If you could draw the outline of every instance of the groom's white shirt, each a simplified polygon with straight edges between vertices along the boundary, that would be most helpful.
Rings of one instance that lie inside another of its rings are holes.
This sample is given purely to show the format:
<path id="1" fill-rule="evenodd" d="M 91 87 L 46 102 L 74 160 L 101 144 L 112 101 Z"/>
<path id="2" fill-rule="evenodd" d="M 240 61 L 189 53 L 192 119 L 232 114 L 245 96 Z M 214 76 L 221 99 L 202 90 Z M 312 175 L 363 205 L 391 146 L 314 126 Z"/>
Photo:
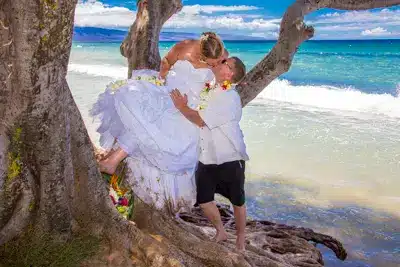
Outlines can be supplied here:
<path id="1" fill-rule="evenodd" d="M 200 129 L 200 152 L 199 161 L 204 164 L 221 164 L 227 162 L 238 160 L 248 160 L 249 158 L 246 152 L 246 148 L 242 131 L 241 131 L 239 123 L 242 115 L 242 108 L 239 94 L 232 88 L 226 91 L 219 87 L 209 92 L 210 96 L 207 105 L 205 109 L 199 111 L 200 118 L 202 118 L 206 125 Z"/>

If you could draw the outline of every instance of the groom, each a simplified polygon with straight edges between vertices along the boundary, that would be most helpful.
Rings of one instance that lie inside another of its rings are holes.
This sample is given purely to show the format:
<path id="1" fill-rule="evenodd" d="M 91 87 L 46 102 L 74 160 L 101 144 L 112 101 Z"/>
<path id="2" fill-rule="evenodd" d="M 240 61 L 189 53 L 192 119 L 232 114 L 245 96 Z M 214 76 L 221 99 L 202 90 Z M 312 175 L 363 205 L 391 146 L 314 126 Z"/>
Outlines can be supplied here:
<path id="1" fill-rule="evenodd" d="M 200 153 L 198 167 L 196 173 L 197 201 L 206 216 L 212 223 L 216 229 L 217 233 L 214 239 L 218 242 L 227 239 L 227 234 L 223 226 L 220 214 L 214 200 L 214 194 L 218 193 L 229 199 L 233 205 L 237 233 L 236 248 L 241 251 L 245 249 L 245 236 L 246 216 L 244 183 L 245 162 L 248 158 L 242 132 L 239 125 L 242 113 L 242 109 L 240 97 L 234 89 L 230 89 L 227 82 L 238 83 L 245 75 L 245 66 L 239 58 L 233 57 L 222 61 L 222 63 L 214 67 L 213 70 L 218 86 L 209 91 L 210 96 L 207 105 L 203 110 L 197 111 L 187 107 L 187 96 L 182 96 L 177 88 L 171 93 L 171 97 L 177 109 L 190 121 L 200 127 Z"/>

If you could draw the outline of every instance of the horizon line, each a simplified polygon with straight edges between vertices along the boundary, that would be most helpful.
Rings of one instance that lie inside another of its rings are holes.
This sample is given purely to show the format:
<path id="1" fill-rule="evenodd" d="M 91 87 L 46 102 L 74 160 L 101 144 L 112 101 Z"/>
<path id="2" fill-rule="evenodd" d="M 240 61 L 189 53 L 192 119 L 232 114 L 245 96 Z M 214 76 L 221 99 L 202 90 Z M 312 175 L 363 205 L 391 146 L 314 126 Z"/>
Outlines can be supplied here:
<path id="1" fill-rule="evenodd" d="M 400 41 L 400 38 L 376 38 L 374 39 L 310 39 L 305 41 L 305 42 L 316 41 Z M 223 42 L 275 42 L 278 40 L 276 39 L 226 39 L 228 40 L 223 40 Z M 104 40 L 95 40 L 91 41 L 73 40 L 75 39 L 71 40 L 74 42 L 87 43 L 119 43 L 123 41 L 123 40 L 119 41 L 115 40 L 110 41 Z M 159 40 L 159 42 L 178 42 L 186 39 L 178 39 L 176 40 Z"/>

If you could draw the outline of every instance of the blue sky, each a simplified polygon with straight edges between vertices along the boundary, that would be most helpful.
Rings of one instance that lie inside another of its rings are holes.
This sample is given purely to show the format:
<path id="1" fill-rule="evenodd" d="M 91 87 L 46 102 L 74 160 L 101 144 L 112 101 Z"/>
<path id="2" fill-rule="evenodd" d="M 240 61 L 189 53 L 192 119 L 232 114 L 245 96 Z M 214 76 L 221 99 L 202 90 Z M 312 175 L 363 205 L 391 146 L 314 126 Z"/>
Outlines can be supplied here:
<path id="1" fill-rule="evenodd" d="M 184 7 L 182 11 L 172 17 L 164 26 L 164 31 L 174 32 L 184 32 L 199 33 L 212 30 L 221 33 L 270 39 L 275 39 L 279 30 L 280 19 L 286 9 L 295 0 L 281 0 L 277 1 L 267 0 L 183 0 Z M 387 38 L 400 38 L 400 7 L 378 9 L 363 11 L 341 11 L 329 9 L 323 9 L 306 17 L 306 22 L 316 28 L 315 39 L 364 39 Z M 125 1 L 117 0 L 104 0 L 100 1 L 92 0 L 79 0 L 75 18 L 75 25 L 81 27 L 93 27 L 117 29 L 127 29 L 132 23 L 135 17 L 136 9 L 136 0 Z"/>

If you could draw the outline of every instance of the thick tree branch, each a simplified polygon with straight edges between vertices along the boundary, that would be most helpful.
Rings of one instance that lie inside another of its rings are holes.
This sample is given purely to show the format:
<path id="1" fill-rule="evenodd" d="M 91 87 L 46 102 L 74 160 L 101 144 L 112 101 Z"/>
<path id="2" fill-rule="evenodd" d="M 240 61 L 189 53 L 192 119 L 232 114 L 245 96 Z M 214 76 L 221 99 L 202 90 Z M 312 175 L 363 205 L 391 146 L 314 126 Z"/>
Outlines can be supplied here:
<path id="1" fill-rule="evenodd" d="M 333 8 L 345 10 L 360 10 L 398 5 L 400 4 L 400 0 L 296 0 L 287 10 L 283 16 L 281 23 L 279 37 L 275 45 L 267 56 L 248 72 L 244 79 L 237 87 L 242 100 L 242 106 L 244 107 L 258 95 L 269 84 L 278 77 L 289 70 L 296 52 L 300 45 L 305 41 L 313 37 L 314 33 L 314 29 L 310 26 L 306 26 L 304 22 L 304 16 L 321 8 Z"/>
<path id="2" fill-rule="evenodd" d="M 325 7 L 330 8 L 345 10 L 364 10 L 376 8 L 391 7 L 391 6 L 400 5 L 400 0 L 330 0 Z"/>
<path id="3" fill-rule="evenodd" d="M 132 76 L 132 70 L 145 68 L 152 69 L 159 69 L 160 64 L 159 45 L 158 46 L 160 32 L 163 25 L 172 15 L 181 10 L 182 6 L 181 0 L 161 0 L 138 0 L 138 10 L 136 19 L 134 23 L 131 27 L 128 35 L 123 42 L 120 48 L 121 54 L 128 59 L 128 77 Z"/>

